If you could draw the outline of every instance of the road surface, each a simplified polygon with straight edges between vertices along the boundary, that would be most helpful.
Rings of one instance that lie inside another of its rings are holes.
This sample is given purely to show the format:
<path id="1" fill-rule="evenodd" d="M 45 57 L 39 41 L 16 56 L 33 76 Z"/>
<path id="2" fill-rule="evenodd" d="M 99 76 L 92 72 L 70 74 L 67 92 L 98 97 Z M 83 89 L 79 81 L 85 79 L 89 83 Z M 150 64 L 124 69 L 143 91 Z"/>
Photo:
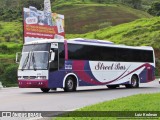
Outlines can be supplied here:
<path id="1" fill-rule="evenodd" d="M 78 91 L 69 93 L 65 92 L 62 91 L 64 90 L 58 89 L 58 91 L 52 91 L 49 93 L 43 93 L 38 89 L 30 89 L 10 88 L 4 88 L 0 90 L 0 111 L 63 111 L 72 110 L 96 103 L 110 100 L 127 96 L 129 96 L 142 93 L 153 93 L 160 92 L 160 86 L 158 82 L 158 80 L 155 81 L 150 83 L 140 85 L 140 88 L 132 89 L 127 89 L 123 87 L 116 89 L 111 90 L 104 86 L 94 87 L 84 87 L 78 88 Z"/>

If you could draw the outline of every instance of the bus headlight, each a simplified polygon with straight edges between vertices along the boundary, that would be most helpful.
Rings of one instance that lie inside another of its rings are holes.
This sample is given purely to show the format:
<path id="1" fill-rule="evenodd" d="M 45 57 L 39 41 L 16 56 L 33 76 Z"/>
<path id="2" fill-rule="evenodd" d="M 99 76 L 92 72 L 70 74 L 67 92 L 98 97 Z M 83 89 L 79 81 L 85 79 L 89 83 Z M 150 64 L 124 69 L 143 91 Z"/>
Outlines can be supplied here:
<path id="1" fill-rule="evenodd" d="M 18 76 L 18 79 L 23 79 L 23 76 Z"/>
<path id="2" fill-rule="evenodd" d="M 46 79 L 46 76 L 39 76 L 36 78 L 41 79 Z"/>
<path id="3" fill-rule="evenodd" d="M 46 79 L 46 76 L 41 76 L 41 79 Z"/>

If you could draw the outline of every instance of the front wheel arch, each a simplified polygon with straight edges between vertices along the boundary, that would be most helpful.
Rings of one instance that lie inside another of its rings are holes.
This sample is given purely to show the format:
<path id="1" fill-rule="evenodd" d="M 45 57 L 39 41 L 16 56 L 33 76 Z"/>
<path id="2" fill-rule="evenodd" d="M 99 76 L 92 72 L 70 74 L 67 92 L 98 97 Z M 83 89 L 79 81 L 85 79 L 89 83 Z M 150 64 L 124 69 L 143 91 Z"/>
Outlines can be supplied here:
<path id="1" fill-rule="evenodd" d="M 76 74 L 72 73 L 70 73 L 66 75 L 63 80 L 63 89 L 65 86 L 65 84 L 67 77 L 71 76 L 76 80 L 77 86 L 79 86 L 78 77 L 77 78 Z"/>

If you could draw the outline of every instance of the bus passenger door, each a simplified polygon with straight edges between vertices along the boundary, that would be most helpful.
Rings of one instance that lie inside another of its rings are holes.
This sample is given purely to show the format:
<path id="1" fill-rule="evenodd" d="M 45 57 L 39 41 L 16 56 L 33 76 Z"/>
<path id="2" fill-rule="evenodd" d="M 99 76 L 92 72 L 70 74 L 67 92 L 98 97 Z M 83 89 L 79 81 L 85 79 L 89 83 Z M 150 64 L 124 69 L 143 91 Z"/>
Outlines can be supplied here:
<path id="1" fill-rule="evenodd" d="M 59 54 L 58 52 L 59 56 L 58 55 L 59 59 L 58 57 L 59 62 L 59 70 L 60 70 L 64 67 L 65 55 L 64 44 L 60 43 L 59 43 L 58 47 L 59 45 Z"/>
<path id="2" fill-rule="evenodd" d="M 50 62 L 50 71 L 52 72 L 53 71 L 57 71 L 58 69 L 58 65 L 59 67 L 58 62 L 58 49 L 56 48 L 52 49 L 54 48 L 50 49 L 53 50 L 51 51 L 55 53 L 55 55 L 54 60 Z"/>

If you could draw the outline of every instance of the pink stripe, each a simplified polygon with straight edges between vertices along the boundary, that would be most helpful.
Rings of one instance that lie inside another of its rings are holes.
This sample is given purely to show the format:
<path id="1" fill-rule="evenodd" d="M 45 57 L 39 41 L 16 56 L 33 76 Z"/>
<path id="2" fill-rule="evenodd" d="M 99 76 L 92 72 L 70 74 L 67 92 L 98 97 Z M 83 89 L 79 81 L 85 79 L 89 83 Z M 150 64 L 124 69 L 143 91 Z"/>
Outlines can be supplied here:
<path id="1" fill-rule="evenodd" d="M 68 60 L 68 47 L 67 40 L 64 40 L 65 50 L 65 60 Z"/>
<path id="2" fill-rule="evenodd" d="M 102 83 L 100 83 L 100 82 L 93 79 L 86 73 L 84 69 L 85 63 L 85 61 L 80 60 L 78 61 L 74 61 L 73 64 L 73 70 L 80 78 L 81 79 L 88 83 L 97 85 Z"/>
<path id="3" fill-rule="evenodd" d="M 143 67 L 149 67 L 151 65 L 149 64 L 144 64 L 134 70 L 130 72 L 121 78 L 122 79 L 127 76 L 134 72 L 135 72 Z"/>

